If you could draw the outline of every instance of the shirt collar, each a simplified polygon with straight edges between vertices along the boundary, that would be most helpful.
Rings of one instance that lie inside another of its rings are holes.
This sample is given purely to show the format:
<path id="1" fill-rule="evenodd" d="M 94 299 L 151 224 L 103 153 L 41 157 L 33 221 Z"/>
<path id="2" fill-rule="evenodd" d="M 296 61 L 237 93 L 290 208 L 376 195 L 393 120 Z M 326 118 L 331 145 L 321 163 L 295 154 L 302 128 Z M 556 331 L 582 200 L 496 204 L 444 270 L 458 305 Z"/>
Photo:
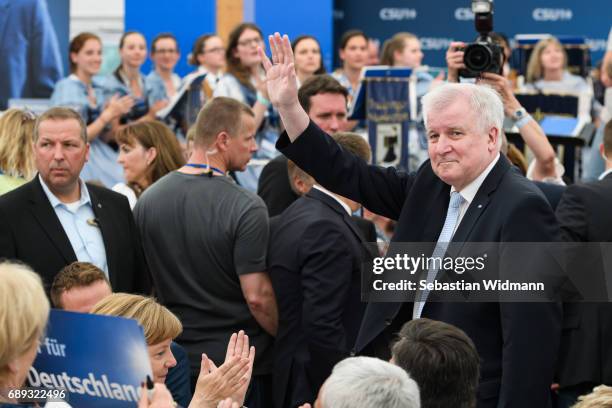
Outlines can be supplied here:
<path id="1" fill-rule="evenodd" d="M 612 168 L 605 170 L 599 177 L 598 180 L 602 180 L 608 175 L 612 173 Z"/>
<path id="2" fill-rule="evenodd" d="M 461 196 L 465 199 L 468 205 L 473 201 L 480 187 L 488 175 L 492 170 L 499 160 L 500 154 L 498 153 L 496 157 L 479 176 L 467 185 L 459 192 Z M 450 192 L 451 193 L 457 191 L 454 186 L 452 186 Z"/>
<path id="3" fill-rule="evenodd" d="M 67 204 L 62 202 L 53 194 L 39 174 L 38 177 L 44 192 L 53 208 Z M 79 207 L 87 204 L 91 205 L 91 201 L 89 193 L 85 183 L 79 178 L 80 188 L 80 192 Z"/>
<path id="4" fill-rule="evenodd" d="M 352 213 L 350 207 L 336 196 L 328 190 L 323 187 L 319 185 L 316 184 L 312 187 L 320 191 L 329 196 L 339 203 L 345 210 L 348 214 L 349 216 L 353 214 Z"/>

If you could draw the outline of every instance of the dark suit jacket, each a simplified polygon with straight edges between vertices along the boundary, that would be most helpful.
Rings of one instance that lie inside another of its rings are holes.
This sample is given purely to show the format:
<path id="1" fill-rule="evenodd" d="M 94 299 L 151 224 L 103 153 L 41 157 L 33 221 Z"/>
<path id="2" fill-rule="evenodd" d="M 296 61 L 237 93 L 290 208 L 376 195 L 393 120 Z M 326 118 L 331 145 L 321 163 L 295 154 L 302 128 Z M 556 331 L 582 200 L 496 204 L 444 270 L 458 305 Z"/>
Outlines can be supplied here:
<path id="1" fill-rule="evenodd" d="M 272 217 L 280 214 L 299 197 L 291 188 L 289 181 L 287 162 L 287 158 L 281 155 L 268 162 L 263 169 L 258 182 L 258 189 L 257 193 L 264 201 L 268 209 L 270 217 Z"/>
<path id="2" fill-rule="evenodd" d="M 542 192 L 548 201 L 554 211 L 555 211 L 560 200 L 562 195 L 566 188 L 565 186 L 548 183 L 538 181 L 534 181 L 534 183 Z"/>
<path id="3" fill-rule="evenodd" d="M 479 407 L 529 407 L 540 408 L 550 406 L 550 389 L 560 334 L 561 313 L 558 304 L 535 303 L 531 304 L 509 303 L 429 303 L 425 305 L 422 316 L 447 322 L 464 330 L 473 340 L 481 358 L 481 379 L 478 398 Z M 353 155 L 340 149 L 333 140 L 312 123 L 294 143 L 290 143 L 285 132 L 277 143 L 277 148 L 328 189 L 362 204 L 373 212 L 398 221 L 393 240 L 397 242 L 436 242 L 442 228 L 449 201 L 450 186 L 441 181 L 433 172 L 429 161 L 425 162 L 416 174 L 408 174 L 395 169 L 370 166 Z M 555 241 L 558 237 L 558 227 L 550 206 L 542 194 L 533 184 L 511 168 L 510 164 L 503 155 L 484 181 L 462 220 L 453 238 L 454 242 L 510 242 Z M 393 332 L 412 316 L 412 303 L 373 303 L 368 305 L 356 344 L 356 352 L 362 352 L 367 347 L 377 342 L 387 347 Z"/>
<path id="4" fill-rule="evenodd" d="M 310 192 L 293 203 L 281 216 L 273 218 L 268 259 L 269 271 L 277 299 L 279 314 L 279 327 L 275 345 L 275 363 L 274 372 L 275 406 L 284 408 L 298 406 L 306 402 L 313 402 L 320 387 L 336 363 L 348 355 L 357 335 L 364 307 L 360 300 L 360 287 L 361 265 L 367 255 L 360 232 L 342 206 L 327 194 L 313 188 Z"/>
<path id="5" fill-rule="evenodd" d="M 63 267 L 77 260 L 75 253 L 65 232 L 40 183 L 37 175 L 32 181 L 0 197 L 0 258 L 18 259 L 30 265 L 41 277 L 48 293 L 54 277 Z M 87 185 L 94 213 L 100 226 L 105 247 L 110 281 L 114 292 L 143 293 L 150 294 L 151 286 L 148 271 L 139 237 L 127 199 L 122 195 L 102 187 Z"/>
<path id="6" fill-rule="evenodd" d="M 558 381 L 562 387 L 577 385 L 582 383 L 603 384 L 612 385 L 612 303 L 566 303 L 564 307 L 563 329 L 559 356 Z M 612 242 L 612 174 L 608 174 L 603 180 L 595 182 L 568 186 L 557 208 L 556 214 L 560 224 L 562 236 L 565 241 L 578 242 Z M 596 273 L 591 268 L 588 273 Z"/>

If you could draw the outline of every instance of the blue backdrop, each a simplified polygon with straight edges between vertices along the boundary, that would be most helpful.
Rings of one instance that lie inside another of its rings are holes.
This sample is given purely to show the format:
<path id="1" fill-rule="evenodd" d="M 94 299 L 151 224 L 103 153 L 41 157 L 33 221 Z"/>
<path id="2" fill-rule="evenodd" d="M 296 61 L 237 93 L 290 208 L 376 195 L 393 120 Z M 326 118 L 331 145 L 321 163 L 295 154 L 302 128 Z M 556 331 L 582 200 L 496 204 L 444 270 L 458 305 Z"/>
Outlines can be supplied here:
<path id="1" fill-rule="evenodd" d="M 397 32 L 404 31 L 412 32 L 420 37 L 425 55 L 423 63 L 432 66 L 445 66 L 444 54 L 450 42 L 456 40 L 470 42 L 477 38 L 470 6 L 470 0 L 449 0 L 441 1 L 419 0 L 381 0 L 377 1 L 355 0 L 336 0 L 334 15 L 334 35 L 337 40 L 345 30 L 356 28 L 364 30 L 368 36 L 376 38 L 382 42 Z M 591 46 L 593 63 L 599 61 L 603 54 L 611 23 L 610 0 L 587 0 L 579 2 L 572 0 L 532 0 L 524 1 L 499 0 L 495 2 L 494 29 L 504 33 L 511 37 L 519 33 L 545 33 L 584 36 Z"/>
<path id="2" fill-rule="evenodd" d="M 47 2 L 50 16 L 57 36 L 59 47 L 61 53 L 64 70 L 66 75 L 70 72 L 69 69 L 68 53 L 69 43 L 69 32 L 70 4 L 69 0 L 48 0 Z"/>
<path id="3" fill-rule="evenodd" d="M 162 32 L 171 32 L 177 37 L 181 54 L 180 60 L 175 70 L 181 76 L 193 71 L 194 67 L 187 65 L 187 57 L 196 38 L 204 33 L 214 33 L 216 29 L 216 0 L 182 0 L 172 3 L 159 0 L 125 0 L 125 30 L 136 30 L 142 32 L 147 40 L 148 50 L 153 37 Z M 148 58 L 142 69 L 143 73 L 149 73 L 151 69 L 151 63 Z"/>

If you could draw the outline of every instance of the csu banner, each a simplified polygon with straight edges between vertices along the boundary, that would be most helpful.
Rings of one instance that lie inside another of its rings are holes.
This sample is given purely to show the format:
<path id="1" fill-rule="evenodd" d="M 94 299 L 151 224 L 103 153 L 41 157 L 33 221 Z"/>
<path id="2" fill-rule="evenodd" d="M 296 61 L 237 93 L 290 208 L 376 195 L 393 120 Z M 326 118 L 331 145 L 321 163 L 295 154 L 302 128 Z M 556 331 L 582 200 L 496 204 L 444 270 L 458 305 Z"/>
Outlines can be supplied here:
<path id="1" fill-rule="evenodd" d="M 29 386 L 34 387 L 57 389 L 62 388 L 68 392 L 68 402 L 73 408 L 84 407 L 90 408 L 103 407 L 134 407 L 138 401 L 140 384 L 151 372 L 150 363 L 143 331 L 135 320 L 118 317 L 86 314 L 55 310 L 51 310 L 46 336 L 41 342 L 36 359 L 28 375 Z"/>
<path id="2" fill-rule="evenodd" d="M 397 32 L 404 31 L 411 32 L 420 38 L 425 56 L 422 64 L 433 66 L 445 66 L 445 52 L 451 41 L 473 42 L 477 36 L 470 0 L 449 0 L 443 1 L 413 0 L 381 0 L 376 2 L 363 0 L 336 0 L 334 15 L 334 34 L 336 47 L 340 37 L 344 31 L 355 28 L 363 30 L 368 36 L 378 39 L 381 44 Z M 594 64 L 602 58 L 611 24 L 609 0 L 587 0 L 580 2 L 573 0 L 538 0 L 518 1 L 496 0 L 494 4 L 494 30 L 505 33 L 511 40 L 516 34 L 548 33 L 556 35 L 584 36 L 591 49 L 592 60 Z M 337 51 L 334 59 L 338 65 Z"/>

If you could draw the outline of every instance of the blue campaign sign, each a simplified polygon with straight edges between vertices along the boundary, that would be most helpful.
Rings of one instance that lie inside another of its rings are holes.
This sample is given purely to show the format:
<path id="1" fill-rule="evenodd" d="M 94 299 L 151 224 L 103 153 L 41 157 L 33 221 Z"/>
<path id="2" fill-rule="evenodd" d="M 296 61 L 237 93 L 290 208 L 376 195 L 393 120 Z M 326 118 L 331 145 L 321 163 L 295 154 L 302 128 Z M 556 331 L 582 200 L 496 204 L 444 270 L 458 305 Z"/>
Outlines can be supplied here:
<path id="1" fill-rule="evenodd" d="M 473 42 L 477 36 L 470 0 L 449 0 L 441 1 L 419 0 L 335 0 L 334 5 L 334 34 L 336 47 L 343 32 L 349 29 L 360 28 L 369 36 L 379 40 L 381 44 L 396 33 L 402 31 L 408 31 L 420 37 L 424 55 L 423 64 L 440 67 L 445 65 L 445 52 L 452 41 Z M 568 35 L 584 38 L 591 51 L 591 59 L 594 64 L 602 58 L 610 28 L 610 9 L 610 0 L 587 0 L 579 2 L 572 0 L 542 0 L 514 1 L 494 0 L 494 10 L 493 27 L 495 31 L 503 32 L 511 38 L 518 34 L 549 33 L 555 35 Z"/>
<path id="2" fill-rule="evenodd" d="M 146 343 L 142 329 L 135 320 L 117 317 L 77 313 L 58 310 L 51 310 L 46 336 L 41 342 L 36 359 L 28 375 L 28 382 L 31 387 L 64 388 L 69 394 L 68 402 L 73 408 L 84 407 L 90 408 L 103 407 L 134 407 L 138 400 L 140 384 L 151 372 Z"/>

